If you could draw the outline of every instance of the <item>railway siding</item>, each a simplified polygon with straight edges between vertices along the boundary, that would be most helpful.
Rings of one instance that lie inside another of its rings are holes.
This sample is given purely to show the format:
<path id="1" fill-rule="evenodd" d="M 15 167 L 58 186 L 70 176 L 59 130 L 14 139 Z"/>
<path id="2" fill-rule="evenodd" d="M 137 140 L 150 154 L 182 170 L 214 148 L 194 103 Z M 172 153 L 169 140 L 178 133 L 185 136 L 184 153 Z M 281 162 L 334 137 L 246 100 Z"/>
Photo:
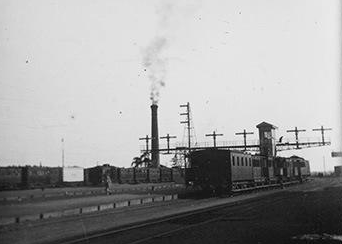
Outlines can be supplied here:
<path id="1" fill-rule="evenodd" d="M 83 214 L 95 213 L 95 212 L 108 210 L 111 209 L 120 208 L 139 205 L 143 204 L 147 204 L 155 202 L 170 201 L 174 199 L 178 199 L 178 194 L 173 194 L 175 195 L 170 195 L 149 197 L 145 197 L 115 202 L 82 207 L 66 209 L 59 211 L 51 211 L 43 213 L 18 216 L 8 217 L 0 217 L 0 226 L 4 226 L 29 221 L 36 221 L 41 219 L 58 218 L 68 216 L 73 216 Z"/>
<path id="2" fill-rule="evenodd" d="M 294 192 L 299 196 L 301 192 L 305 193 L 313 189 L 316 191 L 327 192 L 324 189 L 329 186 L 341 185 L 342 181 L 337 179 L 316 179 L 303 184 L 295 185 L 285 189 L 255 192 L 249 194 L 239 195 L 227 198 L 222 198 L 194 200 L 183 200 L 177 201 L 173 204 L 159 203 L 150 207 L 142 208 L 138 207 L 126 208 L 105 212 L 101 214 L 92 214 L 85 218 L 80 217 L 42 222 L 38 221 L 21 225 L 9 225 L 2 229 L 0 237 L 0 242 L 5 244 L 8 243 L 14 244 L 25 243 L 60 243 L 64 240 L 69 240 L 84 236 L 84 226 L 86 226 L 87 236 L 101 232 L 106 229 L 117 229 L 123 226 L 130 226 L 136 223 L 140 223 L 175 215 L 183 214 L 187 212 L 197 210 L 219 206 L 223 204 L 228 204 L 232 206 L 237 206 L 244 201 L 258 202 L 265 197 L 269 196 L 269 199 L 273 199 L 278 196 L 279 197 Z M 243 211 L 247 210 L 243 207 Z"/>

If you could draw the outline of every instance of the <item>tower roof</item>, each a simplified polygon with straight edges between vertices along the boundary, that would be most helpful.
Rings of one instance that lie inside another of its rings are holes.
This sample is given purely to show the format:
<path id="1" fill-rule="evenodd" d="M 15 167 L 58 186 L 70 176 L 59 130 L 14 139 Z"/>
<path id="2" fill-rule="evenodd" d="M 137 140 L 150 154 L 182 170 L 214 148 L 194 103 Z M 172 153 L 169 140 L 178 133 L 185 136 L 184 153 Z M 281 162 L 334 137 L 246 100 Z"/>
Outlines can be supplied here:
<path id="1" fill-rule="evenodd" d="M 259 124 L 255 127 L 259 128 L 263 128 L 267 127 L 268 128 L 276 129 L 279 128 L 271 124 L 266 122 L 263 122 Z"/>

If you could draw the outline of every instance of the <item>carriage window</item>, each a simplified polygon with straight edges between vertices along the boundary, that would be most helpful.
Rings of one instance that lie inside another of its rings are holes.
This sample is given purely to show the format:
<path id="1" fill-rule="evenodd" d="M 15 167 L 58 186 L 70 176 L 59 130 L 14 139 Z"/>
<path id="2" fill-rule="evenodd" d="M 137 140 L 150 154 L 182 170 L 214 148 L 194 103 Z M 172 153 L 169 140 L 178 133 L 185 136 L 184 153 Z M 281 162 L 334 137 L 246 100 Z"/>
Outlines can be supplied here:
<path id="1" fill-rule="evenodd" d="M 241 161 L 241 166 L 244 166 L 244 158 L 242 156 Z"/>
<path id="2" fill-rule="evenodd" d="M 235 165 L 235 158 L 236 157 L 232 156 L 232 163 L 234 167 Z"/>
<path id="3" fill-rule="evenodd" d="M 237 166 L 239 166 L 239 159 L 241 158 L 237 157 Z"/>

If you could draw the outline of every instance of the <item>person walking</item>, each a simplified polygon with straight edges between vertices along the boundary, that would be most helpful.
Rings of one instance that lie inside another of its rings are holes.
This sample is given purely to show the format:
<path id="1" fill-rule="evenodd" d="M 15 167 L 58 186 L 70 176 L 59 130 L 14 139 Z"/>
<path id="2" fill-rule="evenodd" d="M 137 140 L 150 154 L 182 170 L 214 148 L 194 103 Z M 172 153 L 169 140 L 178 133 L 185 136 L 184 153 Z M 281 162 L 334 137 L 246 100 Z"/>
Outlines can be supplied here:
<path id="1" fill-rule="evenodd" d="M 111 180 L 109 175 L 107 175 L 105 181 L 105 191 L 107 195 L 110 195 L 110 190 Z"/>

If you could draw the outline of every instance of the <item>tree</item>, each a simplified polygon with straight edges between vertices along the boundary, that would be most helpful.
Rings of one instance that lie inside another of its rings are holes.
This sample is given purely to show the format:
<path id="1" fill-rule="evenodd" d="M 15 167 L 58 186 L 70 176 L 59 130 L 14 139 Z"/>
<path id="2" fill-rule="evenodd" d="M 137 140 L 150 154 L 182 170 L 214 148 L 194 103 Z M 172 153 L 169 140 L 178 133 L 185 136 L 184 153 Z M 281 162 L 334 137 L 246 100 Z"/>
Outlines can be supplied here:
<path id="1" fill-rule="evenodd" d="M 131 166 L 136 167 L 151 167 L 151 161 L 149 157 L 149 153 L 148 152 L 144 152 L 140 157 L 134 157 L 133 160 L 131 164 Z"/>

